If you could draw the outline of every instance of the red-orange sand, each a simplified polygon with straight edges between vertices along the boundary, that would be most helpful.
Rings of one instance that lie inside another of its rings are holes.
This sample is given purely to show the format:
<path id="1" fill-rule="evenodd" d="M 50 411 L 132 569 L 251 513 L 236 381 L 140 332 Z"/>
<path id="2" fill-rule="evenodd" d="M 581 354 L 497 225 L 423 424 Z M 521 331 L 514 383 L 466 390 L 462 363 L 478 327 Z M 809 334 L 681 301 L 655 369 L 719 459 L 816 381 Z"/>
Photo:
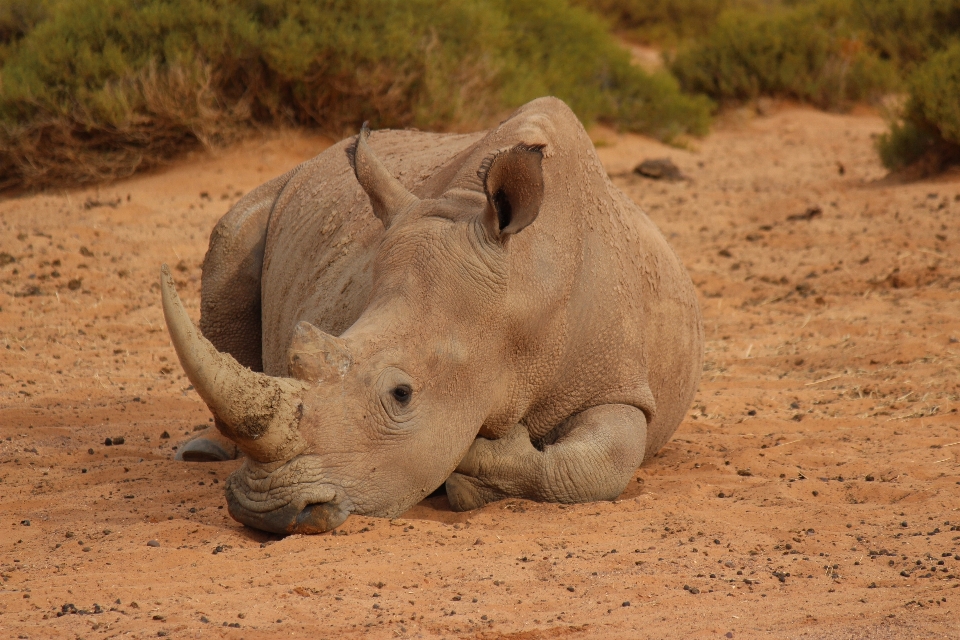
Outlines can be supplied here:
<path id="1" fill-rule="evenodd" d="M 162 261 L 176 266 L 181 293 L 196 318 L 200 265 L 213 224 L 241 194 L 325 148 L 327 141 L 298 134 L 279 135 L 101 188 L 16 198 L 0 202 L 0 520 L 0 638 L 417 638 L 959 638 L 960 626 L 960 174 L 909 184 L 886 183 L 870 138 L 885 128 L 880 118 L 783 107 L 766 117 L 734 112 L 689 152 L 599 129 L 593 133 L 613 180 L 645 208 L 684 259 L 700 294 L 707 334 L 706 368 L 696 404 L 668 446 L 644 465 L 619 501 L 566 507 L 511 500 L 468 513 L 452 513 L 443 498 L 430 499 L 395 521 L 352 516 L 334 535 L 280 538 L 242 527 L 225 513 L 222 482 L 238 463 L 174 463 L 174 447 L 210 421 L 208 411 L 185 381 L 165 331 L 156 283 Z M 691 180 L 663 184 L 629 174 L 646 157 L 670 157 Z"/>

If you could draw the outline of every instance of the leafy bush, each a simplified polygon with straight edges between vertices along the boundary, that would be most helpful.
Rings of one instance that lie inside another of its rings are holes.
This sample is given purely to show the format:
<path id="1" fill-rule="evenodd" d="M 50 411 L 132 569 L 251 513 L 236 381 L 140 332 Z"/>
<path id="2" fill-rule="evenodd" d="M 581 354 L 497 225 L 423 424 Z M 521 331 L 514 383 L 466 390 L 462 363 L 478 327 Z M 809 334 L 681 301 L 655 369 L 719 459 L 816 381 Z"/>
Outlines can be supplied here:
<path id="1" fill-rule="evenodd" d="M 922 171 L 929 172 L 939 171 L 947 163 L 960 162 L 960 42 L 933 56 L 916 70 L 909 81 L 909 98 L 902 121 L 892 121 L 890 131 L 878 140 L 878 150 L 886 167 L 895 170 L 920 162 Z"/>
<path id="2" fill-rule="evenodd" d="M 849 4 L 852 22 L 863 31 L 866 43 L 882 57 L 892 60 L 900 69 L 909 69 L 925 60 L 932 54 L 947 47 L 960 33 L 960 0 L 853 0 L 842 0 L 843 4 Z"/>
<path id="3" fill-rule="evenodd" d="M 629 54 L 610 37 L 601 21 L 591 14 L 560 2 L 544 2 L 540 0 L 505 0 L 510 17 L 508 36 L 512 42 L 514 76 L 503 85 L 503 94 L 509 104 L 521 104 L 538 95 L 553 94 L 566 100 L 577 114 L 586 121 L 602 120 L 631 131 L 644 132 L 668 141 L 680 133 L 705 134 L 709 125 L 710 101 L 702 97 L 683 96 L 675 79 L 665 72 L 649 75 L 631 63 Z"/>
<path id="4" fill-rule="evenodd" d="M 818 6 L 807 4 L 794 8 L 781 8 L 759 13 L 737 10 L 724 12 L 706 38 L 680 50 L 672 62 L 671 68 L 685 90 L 704 93 L 718 100 L 749 100 L 762 94 L 786 96 L 809 102 L 824 108 L 839 108 L 847 102 L 874 98 L 896 86 L 898 82 L 896 68 L 871 52 L 843 19 L 843 12 L 831 15 Z"/>
<path id="5" fill-rule="evenodd" d="M 761 4 L 759 0 L 576 0 L 578 4 L 604 16 L 619 30 L 627 32 L 630 36 L 644 42 L 671 46 L 683 40 L 705 36 L 713 26 L 722 12 L 730 7 L 747 5 L 754 6 Z"/>
<path id="6" fill-rule="evenodd" d="M 648 75 L 630 64 L 629 55 L 611 39 L 601 19 L 562 0 L 410 0 L 400 3 L 390 0 L 45 0 L 33 14 L 24 0 L 11 0 L 0 16 L 0 188 L 84 183 L 122 175 L 160 163 L 195 144 L 219 144 L 254 126 L 288 123 L 312 126 L 335 136 L 354 131 L 364 119 L 376 126 L 463 129 L 496 122 L 506 111 L 538 95 L 553 94 L 567 101 L 583 121 L 603 120 L 663 137 L 707 130 L 708 100 L 683 96 L 671 77 Z"/>
<path id="7" fill-rule="evenodd" d="M 960 0 L 573 0 L 578 4 L 604 16 L 617 29 L 641 41 L 672 47 L 682 42 L 707 37 L 725 11 L 735 9 L 764 13 L 783 7 L 812 10 L 825 25 L 842 21 L 858 32 L 866 45 L 882 57 L 901 67 L 922 62 L 933 52 L 943 49 L 960 31 Z"/>

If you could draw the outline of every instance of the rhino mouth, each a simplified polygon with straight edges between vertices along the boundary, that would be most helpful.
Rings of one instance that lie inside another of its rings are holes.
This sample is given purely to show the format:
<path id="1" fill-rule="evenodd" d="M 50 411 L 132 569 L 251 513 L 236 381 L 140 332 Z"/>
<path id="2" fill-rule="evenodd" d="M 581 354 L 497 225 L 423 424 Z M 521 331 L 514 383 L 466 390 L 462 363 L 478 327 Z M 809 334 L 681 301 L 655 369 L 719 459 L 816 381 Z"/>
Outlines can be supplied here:
<path id="1" fill-rule="evenodd" d="M 279 534 L 316 534 L 331 530 L 343 523 L 351 512 L 350 503 L 341 487 L 323 480 L 317 472 L 317 460 L 312 456 L 299 456 L 286 463 L 261 464 L 249 460 L 229 477 L 226 483 L 226 496 L 230 515 L 236 520 L 253 528 Z"/>

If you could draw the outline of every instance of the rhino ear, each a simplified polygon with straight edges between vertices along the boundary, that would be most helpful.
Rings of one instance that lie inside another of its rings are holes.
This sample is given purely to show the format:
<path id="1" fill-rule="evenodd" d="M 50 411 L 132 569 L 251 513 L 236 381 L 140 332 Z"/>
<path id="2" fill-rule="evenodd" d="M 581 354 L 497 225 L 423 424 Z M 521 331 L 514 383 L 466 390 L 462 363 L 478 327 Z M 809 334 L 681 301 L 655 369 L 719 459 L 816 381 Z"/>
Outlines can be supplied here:
<path id="1" fill-rule="evenodd" d="M 342 378 L 352 365 L 352 357 L 343 340 L 325 333 L 315 326 L 302 320 L 296 326 L 288 353 L 288 369 L 291 376 L 298 379 L 315 383 Z"/>
<path id="2" fill-rule="evenodd" d="M 493 238 L 505 239 L 509 235 L 517 233 L 535 220 L 542 204 L 544 189 L 542 163 L 544 145 L 519 145 L 491 156 L 482 163 L 478 174 L 483 184 L 487 200 L 483 223 Z"/>

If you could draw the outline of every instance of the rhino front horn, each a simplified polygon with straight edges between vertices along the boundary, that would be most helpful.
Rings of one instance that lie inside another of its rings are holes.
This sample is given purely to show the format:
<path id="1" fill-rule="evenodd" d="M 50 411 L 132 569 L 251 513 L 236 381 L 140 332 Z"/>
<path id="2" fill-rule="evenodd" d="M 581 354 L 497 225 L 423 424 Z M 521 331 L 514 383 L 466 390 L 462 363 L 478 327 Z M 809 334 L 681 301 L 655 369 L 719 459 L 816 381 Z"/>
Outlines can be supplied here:
<path id="1" fill-rule="evenodd" d="M 287 460 L 301 452 L 305 444 L 299 434 L 298 426 L 301 410 L 300 395 L 306 388 L 305 384 L 297 380 L 273 377 L 247 369 L 228 354 L 219 352 L 200 332 L 189 318 L 176 291 L 168 266 L 164 264 L 161 269 L 161 284 L 163 311 L 169 333 L 183 369 L 199 395 L 218 418 L 225 435 L 232 440 L 250 457 L 260 462 Z"/>
<path id="2" fill-rule="evenodd" d="M 418 198 L 408 191 L 385 167 L 367 143 L 370 133 L 369 124 L 365 122 L 358 137 L 355 145 L 349 154 L 358 182 L 369 197 L 375 216 L 381 220 L 385 228 L 389 228 L 396 216 L 418 202 Z"/>

